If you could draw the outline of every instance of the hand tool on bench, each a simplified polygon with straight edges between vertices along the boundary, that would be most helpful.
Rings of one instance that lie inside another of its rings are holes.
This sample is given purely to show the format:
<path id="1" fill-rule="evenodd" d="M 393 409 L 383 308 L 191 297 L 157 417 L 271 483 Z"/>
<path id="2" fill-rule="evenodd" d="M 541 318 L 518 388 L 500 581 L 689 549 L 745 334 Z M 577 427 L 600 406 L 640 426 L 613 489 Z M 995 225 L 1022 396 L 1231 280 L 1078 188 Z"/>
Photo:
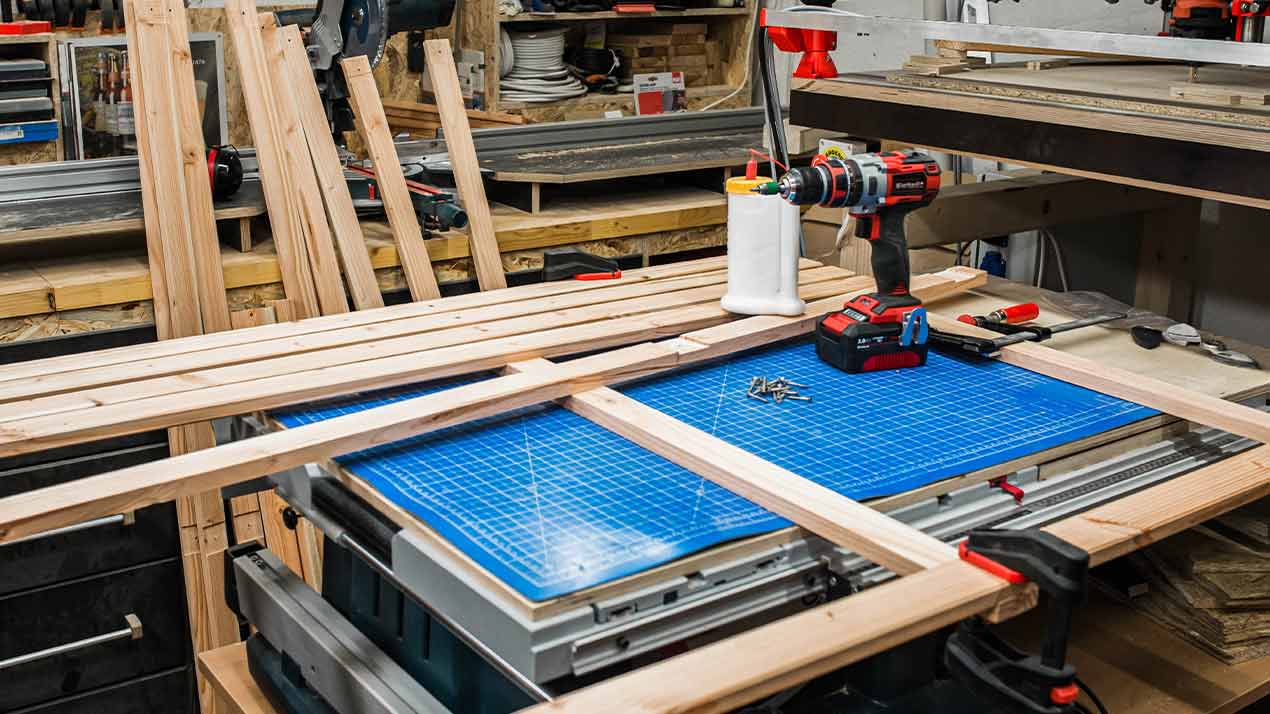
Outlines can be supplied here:
<path id="1" fill-rule="evenodd" d="M 1038 319 L 1040 312 L 1039 306 L 1033 302 L 1019 304 L 996 310 L 985 316 L 972 316 L 967 314 L 960 315 L 957 319 L 961 322 L 991 329 L 992 324 L 1006 324 L 1013 325 L 1026 323 Z"/>
<path id="2" fill-rule="evenodd" d="M 844 310 L 826 315 L 816 324 L 816 350 L 822 360 L 851 373 L 924 366 L 927 355 L 927 327 L 923 303 L 909 292 L 910 268 L 904 221 L 909 213 L 932 204 L 939 192 L 942 174 L 938 163 L 928 155 L 913 151 L 860 154 L 840 159 L 818 154 L 809 167 L 792 169 L 781 178 L 753 189 L 760 195 L 780 195 L 795 205 L 817 205 L 830 208 L 847 208 L 856 222 L 856 236 L 870 241 L 872 248 L 872 267 L 878 290 L 845 303 Z"/>
<path id="3" fill-rule="evenodd" d="M 1046 327 L 1032 324 L 1020 325 L 1012 325 L 1005 323 L 987 323 L 981 326 L 994 331 L 1003 333 L 1003 337 L 995 338 L 975 337 L 930 329 L 930 342 L 937 348 L 942 348 L 960 354 L 968 354 L 984 358 L 994 357 L 1006 346 L 1029 341 L 1041 342 L 1049 339 L 1056 334 L 1062 333 L 1123 319 L 1127 316 L 1123 313 L 1109 313 L 1081 319 Z"/>

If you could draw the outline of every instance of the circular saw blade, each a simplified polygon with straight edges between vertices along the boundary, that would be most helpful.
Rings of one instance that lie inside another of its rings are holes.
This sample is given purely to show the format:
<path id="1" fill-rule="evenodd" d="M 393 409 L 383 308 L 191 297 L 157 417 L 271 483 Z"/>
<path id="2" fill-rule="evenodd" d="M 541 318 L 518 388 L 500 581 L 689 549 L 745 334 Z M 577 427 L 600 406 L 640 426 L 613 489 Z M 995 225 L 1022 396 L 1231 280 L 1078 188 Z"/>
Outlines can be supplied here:
<path id="1" fill-rule="evenodd" d="M 341 18 L 341 30 L 344 37 L 343 56 L 363 55 L 367 57 L 372 68 L 378 64 L 384 53 L 388 37 L 388 11 L 387 0 L 347 0 Z"/>

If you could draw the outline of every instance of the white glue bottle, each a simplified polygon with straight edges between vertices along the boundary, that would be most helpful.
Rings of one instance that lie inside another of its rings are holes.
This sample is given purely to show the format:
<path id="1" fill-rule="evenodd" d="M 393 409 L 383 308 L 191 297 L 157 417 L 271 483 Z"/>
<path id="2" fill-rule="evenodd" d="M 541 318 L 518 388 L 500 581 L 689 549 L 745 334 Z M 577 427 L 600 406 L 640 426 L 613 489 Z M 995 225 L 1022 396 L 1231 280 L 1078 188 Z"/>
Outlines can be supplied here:
<path id="1" fill-rule="evenodd" d="M 772 180 L 757 176 L 757 164 L 752 160 L 747 167 L 747 176 L 728 179 L 726 186 L 728 205 L 728 289 L 720 304 L 724 310 L 735 314 L 797 316 L 803 314 L 805 306 L 798 293 L 798 269 L 800 257 L 800 209 L 778 195 L 762 196 L 751 190 Z"/>

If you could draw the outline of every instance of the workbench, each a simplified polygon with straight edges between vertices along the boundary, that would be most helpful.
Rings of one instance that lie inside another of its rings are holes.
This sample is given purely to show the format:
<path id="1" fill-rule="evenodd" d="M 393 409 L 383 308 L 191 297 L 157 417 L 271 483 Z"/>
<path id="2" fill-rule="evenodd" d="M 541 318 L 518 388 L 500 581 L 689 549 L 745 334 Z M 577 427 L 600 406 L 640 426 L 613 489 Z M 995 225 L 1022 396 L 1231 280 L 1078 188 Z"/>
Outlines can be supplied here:
<path id="1" fill-rule="evenodd" d="M 835 79 L 811 80 L 795 86 L 791 94 L 791 121 L 796 124 L 848 132 L 853 135 L 893 139 L 934 149 L 995 159 L 1059 172 L 1263 208 L 1270 207 L 1270 163 L 1250 159 L 1248 152 L 1265 152 L 1270 145 L 1270 106 L 1222 106 L 1172 98 L 1171 88 L 1188 85 L 1189 69 L 1183 64 L 1076 61 L 1069 66 L 1033 71 L 1019 65 L 992 66 L 943 77 L 918 76 L 899 71 L 844 74 Z M 1263 70 L 1208 66 L 1199 70 L 1203 84 L 1267 86 L 1270 76 Z"/>
<path id="2" fill-rule="evenodd" d="M 1201 353 L 1170 347 L 1148 352 L 1133 345 L 1126 332 L 1098 328 L 1060 336 L 1051 343 L 1066 352 L 1108 362 L 1207 394 L 1242 399 L 1270 392 L 1270 374 L 1220 365 Z M 1171 417 L 1160 415 L 1003 463 L 871 502 L 874 507 L 886 510 L 896 509 L 1036 465 L 1042 478 L 1071 470 L 1180 433 L 1184 427 Z M 788 528 L 718 546 L 624 578 L 536 603 L 521 602 L 533 609 L 534 618 L 554 617 L 580 605 L 604 606 L 653 583 L 685 573 L 708 571 L 747 553 L 759 553 L 781 543 L 789 543 L 804 535 L 796 528 Z M 1135 616 L 1077 631 L 1077 657 L 1087 650 L 1098 651 L 1120 636 L 1119 623 L 1131 628 L 1122 636 L 1149 637 L 1176 645 L 1159 649 L 1159 656 L 1200 671 L 1212 686 L 1231 693 L 1230 701 L 1250 702 L 1262 694 L 1263 661 L 1230 668 L 1204 656 L 1163 629 Z M 243 684 L 241 654 L 226 650 L 205 655 L 201 664 L 223 695 L 236 700 L 241 712 L 269 711 L 260 707 L 258 693 Z M 981 314 L 1009 302 L 1033 298 L 1046 305 L 1047 292 L 1004 281 L 994 281 L 988 286 L 938 305 L 944 314 L 967 312 Z M 328 463 L 355 492 L 399 519 L 414 518 L 350 471 Z M 437 537 L 434 545 L 447 550 L 471 576 L 491 582 L 488 572 L 451 548 L 444 538 Z M 1195 690 L 1195 705 L 1187 712 L 1231 711 L 1221 707 L 1227 700 Z M 1121 671 L 1098 670 L 1101 691 L 1113 686 Z M 1069 316 L 1046 306 L 1042 323 L 1065 321 Z M 1169 682 L 1148 680 L 1140 686 L 1166 692 L 1171 687 Z M 1094 671 L 1099 666 L 1086 658 L 1085 666 Z M 1155 711 L 1128 707 L 1117 711 Z M 1092 612 L 1104 612 L 1107 608 L 1099 604 Z"/>

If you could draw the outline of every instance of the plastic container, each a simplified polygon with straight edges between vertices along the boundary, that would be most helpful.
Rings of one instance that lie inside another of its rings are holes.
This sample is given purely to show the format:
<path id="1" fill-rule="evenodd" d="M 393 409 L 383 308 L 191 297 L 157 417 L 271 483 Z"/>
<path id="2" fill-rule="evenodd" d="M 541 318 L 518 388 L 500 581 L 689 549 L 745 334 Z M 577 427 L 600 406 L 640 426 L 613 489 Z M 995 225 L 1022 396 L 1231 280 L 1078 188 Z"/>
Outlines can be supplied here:
<path id="1" fill-rule="evenodd" d="M 750 190 L 771 180 L 763 177 L 745 178 L 731 178 L 726 185 L 728 200 L 728 290 L 720 304 L 728 312 L 747 315 L 772 315 L 795 316 L 803 314 L 805 306 L 798 293 L 798 266 L 800 258 L 800 209 L 778 196 L 760 196 Z"/>

